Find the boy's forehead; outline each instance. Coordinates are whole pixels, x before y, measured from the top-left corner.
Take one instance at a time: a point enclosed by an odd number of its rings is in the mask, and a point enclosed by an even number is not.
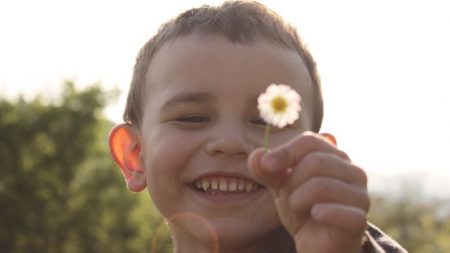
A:
[[[290,49],[284,48],[266,39],[258,39],[248,43],[232,42],[223,36],[211,34],[197,34],[182,36],[167,42],[156,52],[149,66],[146,77],[146,96],[160,94],[176,83],[178,88],[192,87],[179,82],[190,82],[190,84],[209,83],[215,88],[224,88],[222,92],[227,93],[230,82],[241,83],[261,83],[259,92],[263,91],[270,83],[284,83],[292,86],[299,91],[307,104],[311,104],[312,82],[308,69],[297,51]],[[241,89],[246,90],[246,85],[241,85]]]
[[[255,57],[262,54],[273,57],[271,59],[290,63],[293,71],[297,72],[306,67],[300,54],[296,51],[269,40],[260,36],[251,41],[245,42],[240,42],[232,41],[224,36],[218,34],[197,32],[192,34],[179,36],[164,43],[154,56],[152,62],[158,61],[159,63],[166,62],[166,63],[175,62],[181,60],[187,56],[201,56],[211,51],[226,53],[235,53],[244,54],[248,57],[253,56]],[[153,67],[151,63],[149,69]]]

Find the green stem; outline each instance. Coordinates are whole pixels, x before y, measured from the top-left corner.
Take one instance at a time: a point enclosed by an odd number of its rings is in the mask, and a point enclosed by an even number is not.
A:
[[[264,140],[264,148],[266,152],[268,151],[269,147],[269,137],[271,126],[270,124],[267,124],[265,129]]]

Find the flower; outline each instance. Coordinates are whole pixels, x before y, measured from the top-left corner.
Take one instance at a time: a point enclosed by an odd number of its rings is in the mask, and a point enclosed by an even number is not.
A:
[[[258,107],[261,117],[268,123],[277,127],[282,128],[286,126],[295,122],[299,117],[299,113],[301,110],[300,102],[301,98],[299,94],[293,89],[289,86],[284,84],[271,84],[258,98]]]

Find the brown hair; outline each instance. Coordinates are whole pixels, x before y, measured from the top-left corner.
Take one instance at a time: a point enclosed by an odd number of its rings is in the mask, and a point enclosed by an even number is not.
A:
[[[146,80],[146,74],[151,61],[157,50],[161,48],[163,44],[178,37],[196,32],[210,33],[222,35],[233,42],[246,43],[251,43],[257,38],[263,38],[275,43],[283,47],[297,51],[305,63],[312,79],[313,83],[314,104],[313,123],[313,131],[318,132],[321,126],[323,115],[323,102],[321,90],[320,79],[316,67],[315,61],[303,42],[298,35],[296,30],[292,25],[288,24],[277,14],[258,2],[250,1],[228,1],[218,7],[205,5],[199,8],[194,8],[184,12],[174,19],[162,25],[159,29],[156,35],[149,40],[140,51],[137,57],[130,89],[127,100],[124,115],[124,121],[129,124],[135,125],[139,128],[142,124],[142,117],[143,97]]]

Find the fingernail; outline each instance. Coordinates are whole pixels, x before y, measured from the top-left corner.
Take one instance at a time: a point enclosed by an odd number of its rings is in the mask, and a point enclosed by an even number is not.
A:
[[[262,158],[261,162],[261,166],[266,172],[270,172],[272,173],[276,171],[279,164],[278,159],[274,156],[270,154],[265,154]]]

